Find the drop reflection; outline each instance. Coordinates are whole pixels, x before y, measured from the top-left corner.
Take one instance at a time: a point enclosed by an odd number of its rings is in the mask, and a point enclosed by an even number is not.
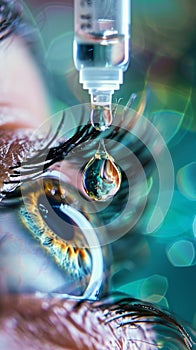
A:
[[[101,201],[105,201],[113,197],[118,191],[120,187],[121,183],[121,175],[120,168],[114,163],[114,159],[110,156],[105,147],[104,140],[103,138],[99,143],[99,147],[94,156],[85,166],[83,173],[83,183],[84,189],[90,199]]]

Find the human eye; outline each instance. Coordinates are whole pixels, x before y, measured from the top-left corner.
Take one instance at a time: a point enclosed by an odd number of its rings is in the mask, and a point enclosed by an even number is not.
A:
[[[98,334],[107,334],[107,340],[112,344],[123,342],[134,349],[150,349],[156,347],[164,349],[173,349],[177,346],[179,350],[191,349],[191,340],[185,329],[172,317],[159,309],[141,301],[129,298],[125,295],[113,296],[106,298],[101,297],[105,287],[106,296],[108,292],[107,280],[109,271],[108,258],[109,250],[101,246],[100,231],[93,229],[98,225],[93,214],[89,215],[91,207],[87,206],[86,210],[79,205],[81,197],[74,187],[55,176],[51,173],[39,178],[29,181],[21,186],[22,199],[15,196],[7,199],[7,205],[2,209],[1,231],[4,230],[3,219],[7,219],[6,232],[1,238],[1,269],[4,285],[7,296],[1,296],[1,308],[2,312],[0,316],[1,333],[6,344],[10,345],[9,336],[13,330],[16,335],[22,328],[22,334],[21,338],[24,346],[26,340],[22,338],[25,333],[29,342],[33,342],[35,335],[38,343],[43,341],[43,336],[41,331],[45,324],[49,324],[48,336],[53,326],[57,330],[52,337],[56,347],[63,342],[67,345],[66,349],[77,349],[76,344],[80,344],[78,349],[91,349]],[[90,322],[94,332],[90,334],[85,322]],[[26,319],[25,304],[28,309],[28,315],[35,314]],[[20,346],[20,341],[17,337],[14,347]],[[65,327],[65,320],[69,320],[70,327]],[[59,344],[58,335],[59,329],[62,337]],[[20,301],[16,298],[18,293],[20,297]],[[93,303],[93,299],[101,300]],[[50,337],[44,342],[50,342]],[[91,298],[90,303],[85,299]],[[82,316],[83,326],[80,325]],[[74,341],[71,340],[74,332]],[[73,299],[79,299],[78,303]]]
[[[92,141],[101,136],[84,120],[79,127],[67,129],[66,117],[69,119],[69,111],[65,111],[60,117],[59,124],[53,136],[49,133],[45,139],[37,138],[38,132],[29,140],[28,135],[18,137],[16,132],[13,139],[8,139],[4,146],[5,154],[9,151],[9,157],[13,160],[8,168],[2,157],[2,163],[6,176],[1,193],[2,199],[2,212],[8,219],[7,229],[10,233],[13,223],[20,222],[14,236],[18,247],[15,251],[15,259],[19,259],[18,255],[20,239],[27,250],[29,240],[35,239],[34,248],[29,257],[38,249],[36,270],[30,262],[26,265],[35,272],[29,280],[22,277],[28,275],[28,267],[24,275],[17,267],[16,271],[10,266],[11,271],[5,279],[6,287],[15,292],[36,291],[59,292],[59,293],[94,297],[99,294],[104,285],[108,272],[106,257],[110,255],[107,243],[109,237],[104,231],[104,224],[96,223],[96,220],[105,220],[110,227],[112,233],[112,219],[117,210],[118,199],[106,212],[103,207],[93,209],[90,202],[83,197],[77,183],[74,188],[72,184],[68,184],[60,179],[69,175],[68,167],[70,162],[74,171],[74,162],[77,167],[79,176],[81,163],[95,150]],[[6,234],[3,240],[4,253],[9,262],[14,260],[14,252],[9,251],[9,241],[13,239],[13,235]],[[43,284],[42,273],[46,273],[48,282],[40,287],[39,283]],[[25,249],[23,250],[24,259],[20,253],[21,266],[23,266],[23,261],[26,257]],[[47,256],[50,262],[46,270],[41,263],[46,264]],[[83,148],[73,153],[74,149],[80,146],[85,147],[85,153]],[[25,229],[29,231],[31,237],[25,238]],[[111,133],[119,135],[118,126]],[[125,186],[122,187],[121,197],[125,192]],[[4,263],[5,268],[7,272],[9,264]],[[21,283],[18,287],[17,282],[20,276]],[[14,150],[14,145],[18,148],[15,155]],[[7,139],[11,135],[7,129]],[[97,209],[101,213],[99,217],[96,213]],[[25,151],[27,153],[26,162],[24,155]],[[97,236],[98,230],[102,233]],[[77,114],[81,112],[79,107]],[[57,120],[57,116],[51,118]],[[9,254],[13,254],[11,260]],[[64,167],[65,173],[61,172]],[[85,116],[87,117],[88,107]],[[121,136],[123,138],[124,130]],[[85,156],[87,151],[89,155]],[[38,248],[39,244],[42,249]],[[36,271],[40,271],[40,275]]]
[[[141,259],[144,264],[148,261],[150,245],[142,231],[146,226],[139,225],[143,219],[149,193],[156,184],[153,171],[156,162],[161,166],[161,154],[164,144],[159,136],[142,115],[146,106],[145,92],[137,105],[138,98],[132,95],[126,107],[117,104],[114,108],[115,122],[111,128],[103,133],[96,132],[88,122],[89,106],[79,106],[68,108],[53,118],[54,129],[40,137],[38,131],[14,130],[4,125],[1,132],[1,146],[0,235],[1,289],[0,340],[4,349],[54,348],[75,349],[84,350],[96,348],[137,349],[148,350],[156,348],[163,349],[192,349],[192,341],[185,328],[166,312],[155,306],[142,300],[130,298],[139,289],[148,293],[149,283],[155,294],[156,284],[147,279],[139,285],[134,279],[138,269],[141,277]],[[81,178],[84,167],[96,150],[103,137],[107,148],[121,168],[122,176],[122,184],[120,190],[109,202],[95,203],[87,198],[81,186]],[[160,282],[160,295],[150,295],[156,303],[156,298],[166,301]],[[154,216],[154,231],[161,222],[161,215]]]
[[[106,248],[101,247],[94,225],[95,217],[89,212],[90,208],[82,208],[78,191],[70,184],[65,182],[66,176],[57,171],[46,173],[35,180],[32,173],[32,181],[28,178],[27,182],[23,175],[15,182],[11,176],[10,181],[4,181],[4,188],[2,192],[1,215],[7,219],[6,231],[2,219],[1,223],[2,239],[1,249],[2,253],[2,269],[3,283],[0,289],[16,293],[35,292],[49,292],[96,298],[104,287],[108,267],[106,263]],[[16,132],[14,140],[7,140],[5,147],[14,164],[29,148],[27,144],[29,140],[27,135],[23,138],[16,138]],[[44,150],[55,137],[49,143],[46,139],[42,146]],[[16,159],[12,148],[18,146]],[[7,163],[2,159],[2,165],[6,171]],[[43,140],[37,140],[41,148]],[[14,234],[11,233],[14,226]],[[36,255],[36,263],[33,261]],[[11,136],[8,131],[7,137]],[[26,235],[28,230],[30,236]],[[32,145],[30,141],[30,150]]]
[[[86,317],[91,320],[93,314],[102,315],[103,328],[112,327],[117,341],[119,336],[136,348],[150,349],[151,345],[161,348],[175,348],[176,343],[179,349],[191,349],[191,340],[185,329],[169,315],[152,306],[133,299],[126,299],[124,295],[117,297],[102,299],[101,292],[108,294],[107,279],[110,272],[108,261],[108,246],[104,247],[104,243],[111,239],[104,231],[103,221],[107,227],[118,207],[118,201],[113,201],[108,208],[93,208],[90,202],[84,198],[77,186],[77,182],[74,186],[67,182],[68,166],[70,161],[78,167],[87,158],[91,156],[96,139],[100,136],[84,123],[80,128],[70,128],[69,132],[58,140],[58,131],[52,139],[56,144],[52,146],[51,142],[45,140],[46,145],[51,147],[39,147],[39,151],[25,161],[21,161],[10,169],[12,175],[6,185],[11,185],[17,186],[9,192],[3,192],[4,197],[2,203],[6,204],[3,210],[8,222],[8,232],[14,227],[14,237],[5,234],[2,238],[3,256],[7,257],[6,265],[7,282],[8,291],[31,294],[38,290],[42,292],[35,302],[38,308],[44,309],[50,302],[42,293],[47,292],[47,298],[55,297],[59,295],[50,310],[50,316],[59,328],[62,322],[58,320],[59,314],[66,314],[66,307],[70,308],[69,314],[77,334],[79,314],[85,312]],[[14,284],[13,275],[20,265],[24,268],[20,272],[20,284]],[[122,129],[122,135],[118,129],[112,131],[112,137],[122,138],[125,144],[126,135]],[[150,159],[146,164],[146,153],[138,147],[133,143],[141,157],[145,154],[145,164],[150,165]],[[74,149],[74,141],[77,146],[77,140],[81,140],[82,149]],[[88,304],[84,299],[89,298],[102,300]],[[72,304],[74,298],[82,300],[79,304]],[[100,327],[98,319],[94,319],[94,327]],[[12,264],[19,251],[20,254],[14,266]],[[62,121],[66,115],[59,122],[62,133],[63,128]],[[125,197],[125,189],[122,185],[122,191],[121,195]],[[33,271],[32,265],[36,263],[37,270]],[[13,274],[9,276],[9,266]],[[68,332],[64,341],[68,342]],[[85,335],[89,331],[84,327]],[[170,335],[167,340],[167,331]],[[61,165],[65,162],[65,168]],[[44,317],[44,323],[48,319]],[[128,179],[124,178],[125,184]],[[32,321],[28,320],[30,326]]]

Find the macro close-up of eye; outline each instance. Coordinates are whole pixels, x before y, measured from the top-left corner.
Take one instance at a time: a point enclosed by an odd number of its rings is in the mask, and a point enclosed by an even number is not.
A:
[[[195,176],[196,165],[194,156],[195,142],[195,63],[193,58],[195,51],[193,1],[188,0],[186,4],[172,0],[165,3],[127,0],[123,1],[35,0],[1,0],[0,6],[0,349],[23,350],[51,349],[56,350],[138,350],[193,350],[196,343],[195,278],[196,255]]]
[[[58,179],[45,177],[41,180],[37,180],[22,189],[23,199],[22,203],[12,205],[12,209],[3,209],[5,217],[7,217],[7,229],[8,233],[2,238],[1,250],[4,254],[1,258],[1,266],[7,266],[2,269],[3,285],[1,285],[1,292],[6,283],[6,288],[12,292],[37,292],[37,291],[69,294],[74,295],[81,295],[87,297],[93,297],[101,291],[106,281],[108,267],[106,263],[106,248],[102,248],[89,217],[86,218],[78,204],[77,193],[70,185],[60,184]],[[109,252],[107,252],[107,260],[109,261]],[[12,235],[13,227],[15,233]]]
[[[128,127],[124,121],[124,108],[118,106],[116,120],[117,125],[105,133],[105,143],[108,149],[113,151],[121,169],[122,183],[116,196],[105,202],[98,203],[93,201],[87,196],[82,186],[82,179],[84,172],[84,166],[92,158],[99,143],[99,133],[95,135],[91,142],[81,142],[86,133],[85,129],[88,124],[89,105],[84,109],[79,106],[66,111],[64,125],[62,123],[62,113],[55,115],[51,118],[51,124],[56,120],[61,127],[61,131],[55,132],[53,138],[47,134],[46,139],[41,139],[42,131],[37,129],[31,136],[31,143],[26,134],[21,140],[8,138],[5,145],[5,153],[9,154],[9,148],[14,145],[18,147],[17,153],[13,152],[10,169],[4,163],[4,169],[7,174],[2,191],[2,210],[7,218],[7,231],[11,231],[13,227],[17,227],[18,236],[7,233],[3,236],[2,247],[4,253],[3,264],[6,264],[4,283],[10,291],[18,292],[37,291],[69,294],[88,297],[94,297],[106,291],[111,261],[111,249],[108,244],[124,235],[139,219],[144,209],[147,194],[151,186],[151,181],[147,179],[143,169],[135,154],[129,148],[129,144],[133,144],[138,155],[144,163],[148,169],[152,160],[144,145],[137,148],[136,136],[132,135],[126,136]],[[81,121],[80,130],[74,126],[75,120],[70,116],[81,114]],[[65,149],[67,152],[66,161],[58,161],[59,155],[63,156]],[[130,111],[133,125],[137,113]],[[89,125],[89,137],[93,137],[93,128]],[[28,246],[31,241],[32,245],[31,254],[27,254]],[[14,259],[19,260],[21,268],[12,263]],[[126,175],[129,162],[131,166],[130,176]],[[124,200],[124,205],[119,206],[122,196]],[[33,257],[36,253],[37,260],[35,265]],[[30,267],[23,272],[23,265]],[[119,123],[124,124],[119,132]],[[125,143],[120,144],[117,139],[119,138]],[[77,138],[81,143],[81,147],[77,145]],[[25,161],[20,162],[26,152]],[[14,241],[15,248],[9,243]],[[26,264],[27,255],[30,261]],[[112,140],[112,134],[117,135]],[[75,144],[70,142],[75,138]],[[51,142],[51,148],[46,146]],[[130,219],[127,224],[127,215]],[[17,146],[18,141],[21,147]],[[124,152],[122,157],[122,147]],[[17,266],[16,271],[13,266]]]

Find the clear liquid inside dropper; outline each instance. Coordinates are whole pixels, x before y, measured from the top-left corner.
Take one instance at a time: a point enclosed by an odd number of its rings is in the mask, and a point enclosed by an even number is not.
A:
[[[94,90],[91,94],[91,107],[90,120],[92,125],[96,130],[103,131],[109,127],[112,123],[113,120],[111,107],[112,93],[113,92],[104,91],[100,91]]]
[[[91,105],[91,112],[90,117],[91,123],[96,130],[103,131],[109,127],[112,123],[112,117],[111,106],[107,105]]]

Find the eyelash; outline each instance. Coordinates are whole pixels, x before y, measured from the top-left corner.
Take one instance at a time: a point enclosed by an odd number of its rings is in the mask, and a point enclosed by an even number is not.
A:
[[[34,178],[46,170],[55,163],[62,160],[75,148],[85,142],[96,138],[100,136],[101,133],[92,128],[91,124],[82,127],[78,127],[74,136],[65,142],[56,147],[51,147],[53,142],[55,141],[64,122],[65,117],[65,113],[63,113],[62,119],[53,138],[49,132],[45,139],[46,144],[41,150],[32,157],[23,162],[19,163],[11,169],[14,173],[10,175],[11,180],[8,183],[15,183],[19,185],[24,182]],[[121,319],[120,327],[129,324],[134,325],[143,321],[147,323],[154,322],[154,318],[160,325],[165,323],[169,328],[178,333],[179,337],[188,349],[192,349],[192,343],[190,338],[185,329],[170,316],[152,306],[141,304],[136,304],[135,301],[129,299],[125,299],[120,302],[113,305],[97,303],[100,307],[108,309],[108,318],[107,323],[111,322],[115,319]],[[17,30],[21,21],[21,12],[19,8],[13,7],[8,10],[9,4],[7,1],[1,1],[1,9],[4,5],[4,12],[1,10],[2,21],[1,19],[0,36],[0,42],[8,37]],[[109,138],[115,138],[117,142],[121,142],[126,133],[125,131],[120,130],[120,125],[114,128],[107,136]],[[3,192],[5,197],[20,196],[20,192],[17,188],[13,193]],[[139,156],[143,151],[143,144],[134,152]],[[132,316],[135,321],[128,320],[123,322],[122,319],[126,319]],[[126,111],[129,110],[125,108],[123,118],[126,117]],[[151,318],[149,321],[146,320],[147,316]],[[132,121],[129,125],[130,129],[132,126]],[[22,174],[25,178],[20,178]],[[36,162],[34,166],[32,162]],[[148,164],[149,160],[145,163]]]
[[[19,27],[19,25],[21,21],[21,17],[22,11],[18,4],[16,4],[12,2],[11,1],[11,5],[9,1],[2,0],[1,2],[0,9],[1,18],[0,31],[0,41],[4,40],[5,39],[15,32]]]
[[[130,298],[123,295],[113,294],[100,301],[94,302],[92,306],[94,310],[101,309],[104,313],[105,318],[103,323],[107,324],[111,324],[110,327],[116,329],[123,328],[126,335],[126,339],[128,339],[134,347],[139,349],[142,343],[154,348],[169,348],[168,345],[172,346],[173,344],[177,349],[176,345],[182,346],[189,350],[191,350],[193,345],[193,341],[185,328],[181,325],[169,314],[151,305],[136,299]],[[134,332],[134,329],[141,333],[142,337],[137,339],[131,339],[129,329],[131,328]],[[74,307],[75,310],[80,307],[83,301],[79,301]],[[160,344],[159,344],[159,335],[160,337]]]
[[[119,319],[126,319],[121,322],[119,327],[130,325],[134,325],[140,329],[140,324],[145,323],[153,326],[155,324],[159,326],[167,327],[169,331],[169,329],[174,332],[172,339],[173,342],[173,338],[179,341],[179,345],[182,342],[188,350],[191,350],[192,346],[192,341],[189,335],[186,331],[182,325],[181,325],[173,318],[168,314],[158,309],[151,305],[145,304],[146,303],[141,304],[134,301],[133,299],[130,304],[130,299],[125,299],[120,302],[119,305],[113,306],[112,309],[116,314],[116,316],[110,318],[107,322],[111,322],[115,317]],[[146,339],[146,343],[148,343],[148,339]],[[154,346],[159,345],[155,343]],[[141,330],[142,332],[142,325]]]
[[[78,127],[75,134],[68,140],[55,147],[51,147],[52,143],[56,141],[60,131],[64,123],[65,119],[65,112],[63,112],[61,120],[53,137],[49,139],[50,133],[46,136],[45,141],[49,140],[39,152],[36,152],[34,156],[32,156],[24,162],[19,163],[11,169],[15,172],[10,176],[16,178],[21,176],[26,176],[23,181],[30,180],[28,175],[32,175],[32,178],[47,170],[51,166],[56,163],[65,159],[68,154],[75,148],[84,142],[88,141],[96,137],[99,133],[89,124],[82,127]],[[10,181],[14,184],[14,179]],[[19,171],[15,169],[20,168]]]
[[[98,141],[102,136],[106,139],[113,139],[118,143],[123,143],[127,133],[126,129],[131,130],[131,129],[137,121],[139,113],[137,111],[135,114],[127,124],[125,129],[121,127],[129,112],[133,97],[131,96],[126,106],[124,107],[121,119],[118,126],[111,127],[108,131],[102,132],[95,130],[92,126],[90,122],[85,125],[79,125],[76,130],[75,134],[67,140],[57,146],[52,146],[57,140],[59,134],[65,121],[66,115],[65,111],[63,112],[62,117],[54,135],[51,136],[52,132],[50,131],[43,141],[41,149],[32,151],[30,156],[25,160],[17,163],[17,164],[10,168],[10,179],[4,183],[16,185],[12,191],[1,191],[5,199],[18,197],[20,194],[18,187],[23,183],[27,181],[32,180],[40,176],[49,169],[52,165],[65,159],[71,151],[91,140],[97,139]],[[148,165],[152,159],[148,156],[144,155],[145,146],[138,140],[126,140],[125,143],[128,143],[128,147],[133,146],[133,151],[136,156],[142,163],[145,168]],[[118,102],[114,105],[113,114],[117,114]],[[83,108],[80,123],[83,119],[83,116],[85,112]]]

